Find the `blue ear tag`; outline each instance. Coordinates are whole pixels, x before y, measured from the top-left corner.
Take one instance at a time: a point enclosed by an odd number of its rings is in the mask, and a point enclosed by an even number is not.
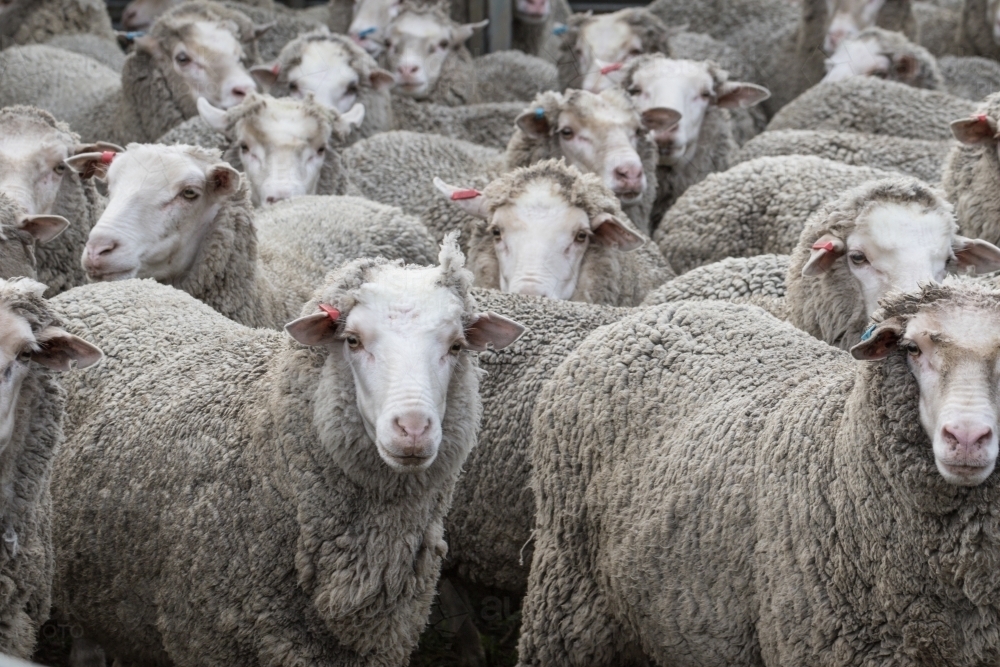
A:
[[[537,119],[541,119],[545,116],[545,112],[544,108],[540,107],[539,107],[535,109],[534,114]]]
[[[864,342],[870,339],[877,326],[875,323],[869,325],[863,333],[861,337],[861,341]]]
[[[568,28],[565,24],[559,24],[554,27],[552,31],[553,35],[557,36],[561,36],[567,32]]]
[[[363,39],[372,34],[378,29],[374,27],[369,28],[364,30],[358,33],[358,38]]]
[[[131,31],[124,33],[125,38],[132,41],[145,35],[145,31]]]

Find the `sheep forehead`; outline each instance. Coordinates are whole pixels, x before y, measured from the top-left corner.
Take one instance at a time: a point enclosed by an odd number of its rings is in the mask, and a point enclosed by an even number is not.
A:
[[[834,64],[850,64],[854,72],[870,72],[882,67],[888,67],[890,61],[882,52],[882,45],[876,37],[867,37],[860,39],[848,39],[841,42],[834,54],[830,59]]]
[[[455,291],[440,284],[441,268],[435,267],[414,269],[395,266],[384,266],[356,292],[357,303],[351,311],[348,321],[353,317],[364,318],[364,322],[399,330],[403,329],[408,334],[446,329],[449,335],[458,335],[464,310],[463,302]]]
[[[430,14],[424,14],[406,13],[398,18],[392,25],[393,34],[406,36],[429,41],[436,41],[442,39],[449,39],[451,31],[449,25],[443,25]]]
[[[602,128],[606,130],[618,126],[625,126],[638,128],[639,124],[636,112],[632,109],[616,103],[604,96],[579,94],[563,113],[569,114],[569,119],[574,119],[579,123],[595,130]]]
[[[924,211],[916,204],[885,203],[875,206],[859,218],[852,233],[847,238],[848,248],[865,248],[882,253],[917,252],[939,254],[946,260],[950,254],[956,225],[950,217],[939,211]]]
[[[23,317],[13,312],[8,304],[0,302],[0,352],[4,359],[13,359],[27,346],[36,341],[29,322]]]
[[[919,337],[939,337],[949,343],[948,348],[960,350],[985,358],[992,358],[1000,349],[1000,313],[995,309],[974,308],[964,303],[948,303],[921,311],[910,317],[905,330],[905,337],[912,339]]]
[[[208,164],[202,159],[178,146],[130,146],[126,152],[115,158],[108,172],[109,183],[116,191],[123,187],[136,191],[161,190],[182,183],[204,181],[206,171]]]
[[[633,75],[633,81],[645,88],[666,85],[689,86],[694,89],[702,90],[706,88],[714,90],[714,78],[705,63],[687,60],[674,60],[662,58],[657,58],[638,68]]]
[[[323,128],[314,116],[305,112],[295,101],[288,98],[273,99],[257,113],[250,116],[239,123],[237,132],[242,136],[251,135],[260,143],[270,146],[323,142],[327,138],[321,135]]]
[[[541,179],[527,185],[522,192],[511,201],[498,208],[493,217],[493,222],[502,228],[514,230],[527,229],[548,229],[573,233],[581,229],[589,229],[589,220],[586,213],[578,207],[571,205],[557,184],[545,179]]]
[[[865,9],[867,4],[872,3],[872,8],[876,11],[884,4],[884,0],[833,0],[832,4],[833,8],[833,13],[844,13],[856,16],[860,15]]]
[[[242,46],[240,42],[226,26],[216,21],[201,20],[192,22],[189,29],[186,33],[187,39],[183,41],[187,47],[205,54],[234,55],[238,58],[242,53]]]
[[[342,44],[329,41],[308,43],[302,53],[301,62],[289,71],[289,79],[293,81],[305,77],[313,78],[317,77],[323,80],[347,83],[357,79],[357,72],[351,67],[351,56]]]
[[[583,25],[580,32],[581,40],[591,46],[594,51],[600,53],[613,53],[624,47],[636,37],[631,26],[619,17],[613,14],[599,16]]]
[[[68,155],[68,147],[65,142],[61,141],[55,131],[46,132],[32,131],[7,134],[0,134],[0,160],[24,163],[44,159],[58,160],[65,159]]]

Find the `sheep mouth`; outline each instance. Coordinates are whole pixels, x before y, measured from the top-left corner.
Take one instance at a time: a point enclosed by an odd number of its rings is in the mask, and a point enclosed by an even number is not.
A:
[[[135,270],[129,269],[131,270],[100,272],[87,272],[89,280],[93,282],[110,282],[129,279],[135,276]]]
[[[637,202],[641,199],[642,191],[630,190],[628,191],[621,191],[615,193],[618,199],[624,204],[632,204]]]
[[[947,481],[963,486],[975,486],[983,482],[993,472],[994,461],[990,460],[983,461],[979,460],[955,460],[950,462],[938,459],[937,464],[940,471],[945,477]]]

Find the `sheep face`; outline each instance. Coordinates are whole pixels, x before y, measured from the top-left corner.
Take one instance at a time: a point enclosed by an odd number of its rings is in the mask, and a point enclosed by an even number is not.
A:
[[[516,19],[525,23],[534,24],[544,23],[548,18],[551,12],[551,5],[550,0],[515,0],[514,9],[514,15]]]
[[[92,281],[102,281],[150,277],[166,283],[179,281],[189,272],[199,252],[202,240],[210,230],[219,211],[239,188],[240,174],[220,160],[218,154],[190,147],[130,144],[128,151],[117,156],[107,171],[109,197],[108,206],[91,232],[82,257],[82,264]],[[74,168],[86,169],[85,160],[100,160],[100,154],[86,154],[69,161]]]
[[[401,4],[400,0],[354,0],[353,18],[349,28],[349,36],[374,57],[378,56],[382,51],[386,28],[399,13]]]
[[[132,0],[124,9],[122,15],[122,25],[125,30],[134,31],[146,30],[158,17],[174,6],[181,4],[182,0]]]
[[[752,84],[726,81],[726,74],[711,63],[682,60],[673,60],[660,56],[646,56],[627,72],[625,84],[629,93],[641,113],[656,108],[672,109],[680,113],[680,120],[676,125],[654,131],[653,136],[659,149],[660,164],[671,165],[684,164],[694,158],[705,117],[710,107],[731,108],[752,106],[768,97],[769,93],[765,88]]]
[[[422,12],[404,11],[389,25],[385,44],[387,51],[386,58],[389,70],[396,76],[397,91],[401,94],[418,99],[425,99],[437,85],[446,59],[454,51],[463,47],[476,28],[484,26],[486,22],[462,25],[456,24],[434,12]]]
[[[596,16],[585,22],[580,28],[576,42],[572,50],[578,72],[580,89],[594,92],[599,92],[619,84],[621,79],[620,65],[644,53],[645,49],[641,38],[630,24],[621,19],[620,12]]]
[[[327,363],[349,368],[353,377],[356,401],[364,427],[383,461],[396,472],[411,473],[428,469],[436,460],[442,439],[441,424],[445,414],[452,375],[469,362],[462,358],[463,350],[484,350],[488,344],[500,349],[516,339],[524,329],[510,320],[489,313],[477,316],[468,313],[465,295],[456,290],[443,267],[421,268],[384,264],[369,269],[363,283],[341,298],[351,306],[339,304],[335,295],[320,305],[321,313],[305,316],[285,326],[290,335],[300,343],[327,347],[331,353]],[[337,376],[325,378],[331,385],[321,383],[317,391],[317,413],[321,413],[324,393],[337,397],[341,390],[333,384]]]
[[[294,197],[316,193],[331,138],[341,139],[364,120],[364,107],[358,103],[347,113],[342,115],[311,102],[251,94],[246,103],[233,110],[231,114],[211,106],[204,98],[199,99],[199,113],[208,124],[231,138],[251,187],[252,198],[255,205],[271,204]]]
[[[353,107],[359,97],[360,75],[351,65],[351,56],[343,45],[330,41],[311,42],[304,50],[300,63],[289,70],[288,75],[290,96],[301,99],[310,94],[320,103],[341,113],[345,113]]]
[[[869,360],[884,358],[897,349],[902,351],[919,388],[919,411],[921,424],[931,441],[936,467],[946,481],[958,486],[975,486],[984,482],[994,469],[998,450],[998,414],[997,397],[1000,375],[997,352],[1000,347],[1000,320],[995,293],[984,293],[975,298],[935,301],[913,313],[888,317],[866,334],[868,338],[851,350],[856,358]],[[947,291],[947,285],[943,288],[925,288],[925,293],[932,290]]]
[[[45,124],[9,116],[1,120],[3,130],[0,134],[0,191],[15,201],[30,214],[47,214],[51,212],[68,168],[63,160],[74,154],[75,142],[71,136]]]
[[[249,92],[256,90],[256,83],[245,67],[246,56],[237,35],[235,26],[223,21],[192,21],[182,25],[178,30],[169,32],[164,38],[158,40],[148,35],[136,41],[136,48],[149,52],[166,68],[172,69],[184,81],[193,97],[204,97],[217,107],[228,109],[241,103]]]
[[[887,0],[827,0],[827,8],[828,26],[824,41],[823,49],[828,54],[832,54],[843,39],[854,36],[864,29],[874,25],[879,12]]]
[[[835,51],[825,62],[827,72],[822,82],[835,82],[855,76],[872,76],[911,85],[921,70],[917,58],[913,53],[895,53],[875,36],[860,36],[846,39],[840,42]]]

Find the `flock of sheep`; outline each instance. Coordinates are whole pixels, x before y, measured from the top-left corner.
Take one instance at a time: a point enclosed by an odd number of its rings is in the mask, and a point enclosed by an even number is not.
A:
[[[1000,430],[1000,68],[1000,0],[662,0],[609,14],[573,14],[564,0],[513,0],[512,49],[473,58],[464,44],[482,27],[459,0],[339,0],[301,11],[267,0],[132,0],[116,33],[100,0],[0,0],[0,652],[30,659],[47,618],[74,624],[73,665],[406,666],[432,617],[450,624],[456,665],[500,664],[483,649],[472,590],[520,598],[519,665],[1000,665],[1000,484],[994,474]]]

